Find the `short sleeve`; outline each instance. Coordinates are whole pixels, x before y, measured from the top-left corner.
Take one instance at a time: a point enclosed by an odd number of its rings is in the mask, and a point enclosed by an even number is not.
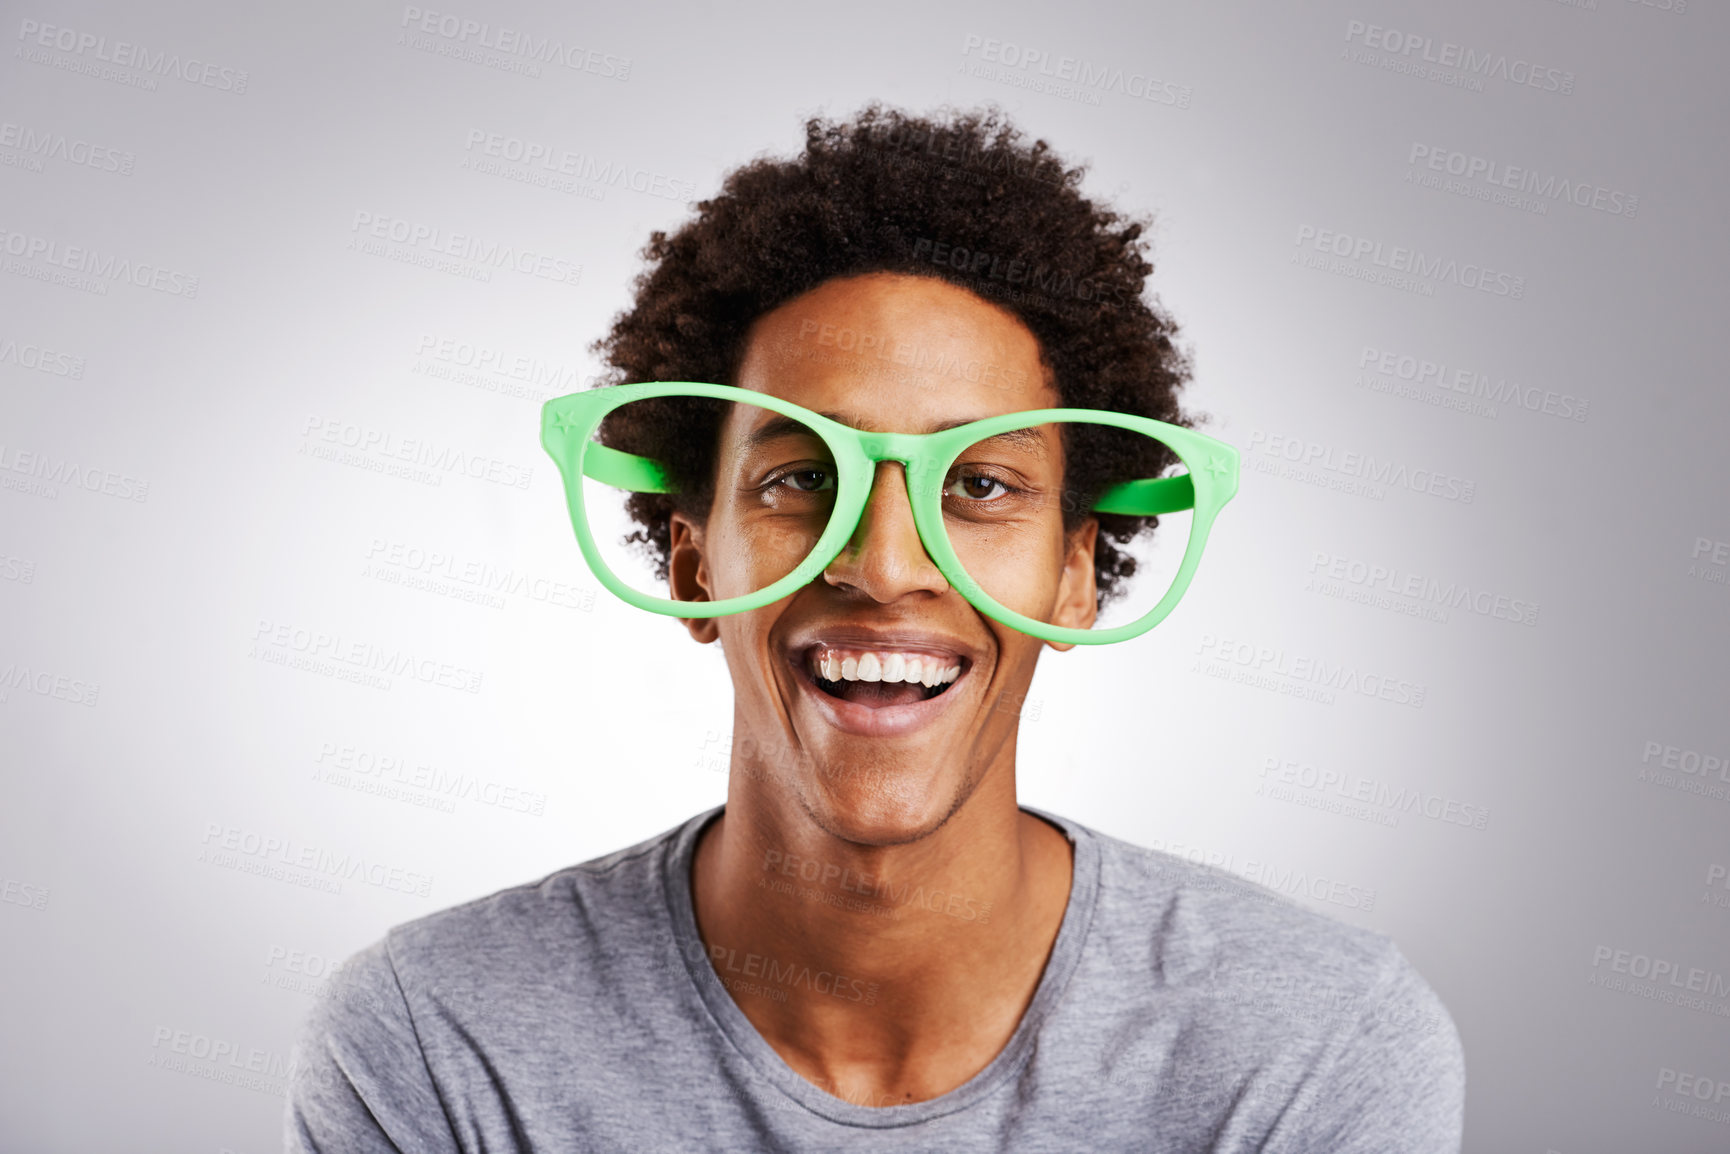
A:
[[[1292,1103],[1297,1114],[1296,1141],[1279,1144],[1278,1149],[1289,1154],[1458,1154],[1462,1144],[1465,1073],[1463,1048],[1455,1025],[1442,1000],[1392,942],[1382,980],[1357,1009],[1355,1028],[1344,1035],[1332,1058]]]
[[[291,1154],[422,1154],[457,1154],[459,1146],[429,1071],[384,940],[352,956],[328,982],[296,1042],[291,1056],[284,1122],[284,1149]]]

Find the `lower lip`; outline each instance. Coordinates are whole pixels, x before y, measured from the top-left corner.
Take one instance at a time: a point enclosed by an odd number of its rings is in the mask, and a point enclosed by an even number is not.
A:
[[[885,737],[902,735],[916,730],[930,723],[946,710],[971,672],[971,665],[942,693],[934,697],[902,705],[871,707],[835,697],[823,691],[803,667],[803,663],[790,661],[795,677],[804,693],[831,726],[846,733],[868,737]]]

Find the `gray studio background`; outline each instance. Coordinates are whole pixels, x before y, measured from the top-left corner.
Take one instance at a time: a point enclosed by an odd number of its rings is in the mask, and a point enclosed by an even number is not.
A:
[[[1730,1150],[1730,480],[1724,352],[1726,17],[1697,0],[1392,3],[701,5],[53,3],[0,4],[0,1147],[15,1152],[276,1150],[288,1049],[327,968],[395,924],[641,840],[723,799],[731,694],[720,652],[598,590],[580,559],[537,425],[542,400],[585,387],[598,367],[586,348],[624,304],[649,230],[674,227],[732,165],[799,146],[803,115],[851,113],[871,97],[920,110],[993,101],[1090,171],[1088,190],[1157,218],[1155,291],[1183,324],[1198,366],[1190,403],[1243,452],[1244,475],[1183,605],[1135,643],[1046,654],[1022,718],[1022,798],[1133,842],[1209,861],[1397,941],[1450,1005],[1468,1053],[1467,1151],[1539,1153]],[[531,272],[475,255],[504,247]],[[522,44],[562,45],[538,64]]]

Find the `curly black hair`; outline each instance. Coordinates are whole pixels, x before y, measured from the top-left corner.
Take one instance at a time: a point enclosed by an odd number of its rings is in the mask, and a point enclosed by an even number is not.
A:
[[[760,158],[727,174],[719,195],[696,204],[694,217],[674,232],[654,231],[642,253],[649,266],[634,281],[635,302],[592,347],[610,365],[598,387],[664,379],[732,384],[754,320],[829,280],[881,271],[940,278],[1010,310],[1033,334],[1062,406],[1108,409],[1193,427],[1176,396],[1191,376],[1191,359],[1174,345],[1178,324],[1142,294],[1153,265],[1144,257],[1146,221],[1128,218],[1079,193],[1086,166],[1066,166],[1042,138],[1030,144],[997,107],[939,117],[917,116],[873,102],[847,122],[807,119],[804,152],[790,159]],[[598,431],[603,444],[666,462],[681,490],[676,494],[632,494],[626,510],[641,527],[628,537],[666,579],[670,549],[669,517],[675,509],[702,524],[712,501],[714,454],[724,402],[671,405],[647,400],[613,412]],[[1161,444],[1099,428],[1065,441],[1065,529],[1078,528],[1099,493],[1117,480],[1158,476],[1177,459]],[[1101,525],[1094,550],[1098,605],[1109,601],[1135,569],[1135,558],[1118,548],[1157,525],[1157,518],[1092,513]]]

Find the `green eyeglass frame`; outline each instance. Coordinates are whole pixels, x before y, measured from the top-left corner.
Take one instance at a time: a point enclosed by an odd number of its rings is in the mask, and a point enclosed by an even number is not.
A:
[[[692,382],[653,382],[603,387],[550,399],[542,409],[542,444],[561,472],[574,533],[589,567],[608,590],[639,609],[685,619],[714,617],[758,609],[790,595],[817,578],[853,537],[867,505],[878,461],[896,461],[904,467],[915,526],[926,551],[950,584],[985,616],[1042,640],[1076,644],[1104,644],[1128,640],[1154,627],[1171,612],[1188,587],[1216,515],[1237,492],[1240,456],[1233,446],[1193,430],[1137,415],[1082,408],[1049,408],[1006,413],[924,435],[858,430],[779,397],[733,386]],[[678,395],[750,403],[806,423],[832,452],[838,476],[834,512],[809,556],[788,574],[754,594],[698,603],[644,594],[621,581],[603,559],[588,522],[583,497],[583,477],[629,492],[672,493],[677,487],[661,463],[593,441],[593,434],[610,411],[629,402]],[[942,483],[957,455],[982,438],[1054,421],[1088,421],[1143,433],[1165,443],[1189,471],[1182,475],[1125,481],[1109,487],[1090,508],[1094,512],[1138,516],[1193,510],[1186,552],[1170,589],[1154,607],[1135,621],[1103,629],[1081,629],[1043,623],[996,602],[965,572],[943,526]]]

